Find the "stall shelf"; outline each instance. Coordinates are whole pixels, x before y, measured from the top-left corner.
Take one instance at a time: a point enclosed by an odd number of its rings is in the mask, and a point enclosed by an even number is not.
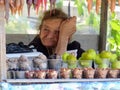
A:
[[[27,82],[32,83],[62,83],[75,82],[73,83],[80,82],[105,82],[103,81],[107,82],[111,82],[114,81],[119,82],[120,80],[120,78],[114,78],[116,79],[109,78],[103,79],[99,78],[101,79],[9,79],[5,80],[5,82],[17,84],[18,82],[18,84],[21,83],[21,84],[24,83],[29,83]]]

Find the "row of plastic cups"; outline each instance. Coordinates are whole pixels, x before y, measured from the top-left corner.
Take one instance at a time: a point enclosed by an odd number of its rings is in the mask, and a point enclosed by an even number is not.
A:
[[[61,68],[60,71],[57,71],[52,69],[46,70],[30,71],[9,71],[8,74],[8,79],[25,79],[25,78],[29,79],[32,78],[30,79],[34,78],[43,79],[48,79],[46,78],[51,79],[53,79],[62,78],[60,79],[65,78],[63,79],[70,78],[75,78],[79,79],[84,78],[119,78],[120,76],[120,70],[118,69],[111,69],[107,68],[105,69],[101,69],[85,68],[76,68],[72,69],[66,68]]]

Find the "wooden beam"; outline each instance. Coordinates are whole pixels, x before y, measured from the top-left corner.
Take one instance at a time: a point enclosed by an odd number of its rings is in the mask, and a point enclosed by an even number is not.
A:
[[[5,31],[5,17],[4,13],[5,9],[3,5],[0,5],[0,81],[1,81],[7,78],[7,76],[6,71],[7,73],[6,68],[6,37],[5,34],[6,36]]]
[[[100,29],[99,42],[99,47],[98,45],[99,49],[98,47],[100,53],[101,51],[106,49],[106,44],[107,30],[107,21],[108,7],[108,0],[102,0],[101,5],[101,10],[100,23]]]

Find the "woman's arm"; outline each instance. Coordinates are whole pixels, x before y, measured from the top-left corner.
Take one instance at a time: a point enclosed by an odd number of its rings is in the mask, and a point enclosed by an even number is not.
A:
[[[69,40],[71,37],[76,31],[76,17],[74,17],[76,16],[72,17],[62,22],[61,26],[60,27],[59,39],[57,45],[55,53],[59,55],[63,54],[67,49],[67,47]]]

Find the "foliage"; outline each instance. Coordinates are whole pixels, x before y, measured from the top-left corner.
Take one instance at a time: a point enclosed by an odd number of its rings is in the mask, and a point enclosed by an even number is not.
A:
[[[74,4],[77,6],[79,16],[80,15],[84,15],[84,0],[81,0],[81,3],[80,0],[75,0]]]
[[[100,22],[100,15],[98,15],[94,12],[91,12],[87,18],[86,19],[86,23],[87,25],[91,25],[97,30],[99,30]]]
[[[60,0],[56,2],[56,7],[58,8],[62,8],[63,6],[63,0]]]
[[[88,11],[86,1],[87,0],[75,0],[74,4],[75,4],[78,10],[78,15],[79,13],[80,18],[84,18],[85,22],[84,24],[89,26],[92,26],[95,30],[99,30],[100,22],[100,14],[96,14],[95,11],[96,10],[91,9],[91,11],[89,14]],[[95,6],[95,4],[96,0],[93,0],[93,6]],[[79,24],[80,25],[77,27],[82,27],[83,25],[83,24]]]
[[[120,20],[116,18],[116,16],[114,12],[111,16],[110,26],[111,30],[110,34],[111,32],[111,34],[109,38],[108,37],[108,42],[110,46],[110,50],[116,52],[117,55],[120,56]]]
[[[7,33],[9,34],[10,32],[10,35],[12,31],[12,34],[16,34],[17,33],[22,34],[26,33],[26,29],[27,30],[29,26],[27,25],[29,25],[27,19],[19,16],[20,17],[11,16],[9,20],[9,22],[10,23],[6,24],[5,28]]]

